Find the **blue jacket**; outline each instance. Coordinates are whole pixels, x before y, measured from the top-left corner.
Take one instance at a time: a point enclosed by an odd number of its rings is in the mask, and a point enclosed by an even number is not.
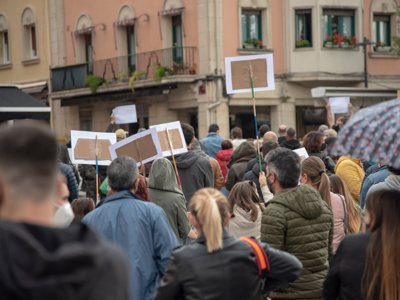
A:
[[[383,182],[390,174],[390,173],[386,166],[382,166],[375,172],[371,174],[366,178],[364,180],[361,188],[360,195],[360,206],[363,210],[364,209],[366,197],[369,189],[374,185],[380,182]],[[369,168],[369,169],[373,167],[373,166]]]
[[[152,299],[170,259],[172,250],[179,245],[176,237],[170,226],[163,209],[152,203],[146,202],[129,191],[121,191],[104,199],[99,207],[85,216],[82,221],[95,227],[99,233],[122,248],[129,258],[131,273],[131,299],[136,300],[143,300]]]
[[[208,156],[209,156],[215,159],[215,154],[219,151],[221,150],[221,144],[225,139],[221,137],[216,133],[214,132],[210,132],[207,137],[199,141],[207,148],[205,152]]]

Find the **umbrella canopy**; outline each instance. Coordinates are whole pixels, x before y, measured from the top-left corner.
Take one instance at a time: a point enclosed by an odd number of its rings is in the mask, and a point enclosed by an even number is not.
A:
[[[357,111],[347,122],[339,132],[337,140],[329,152],[332,156],[340,156],[344,155],[383,163],[396,169],[400,169],[400,98],[394,100],[383,102]]]
[[[16,86],[0,86],[0,121],[5,121],[9,120],[22,119],[50,120],[50,113],[51,109],[28,94],[22,91]]]

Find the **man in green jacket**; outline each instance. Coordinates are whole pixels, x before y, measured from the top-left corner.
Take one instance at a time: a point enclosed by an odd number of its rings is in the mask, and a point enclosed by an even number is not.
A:
[[[333,255],[332,241],[333,231],[333,215],[327,204],[321,198],[319,194],[313,187],[305,185],[298,185],[301,169],[300,157],[289,149],[279,148],[270,152],[266,158],[267,165],[266,172],[267,179],[274,194],[274,198],[268,202],[262,216],[261,235],[261,241],[267,243],[272,247],[285,251],[297,257],[303,265],[303,273],[298,279],[287,286],[271,294],[271,299],[322,299],[323,282],[329,269],[329,262]]]

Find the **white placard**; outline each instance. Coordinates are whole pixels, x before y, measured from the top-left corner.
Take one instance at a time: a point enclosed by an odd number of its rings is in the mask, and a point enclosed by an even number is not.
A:
[[[305,147],[301,148],[295,150],[291,150],[300,156],[301,160],[302,161],[307,158],[309,157],[309,156],[305,148],[303,148]]]
[[[136,106],[134,105],[128,105],[124,106],[119,106],[113,109],[112,111],[114,115],[115,119],[115,124],[122,124],[137,123],[137,117]]]
[[[95,155],[95,149],[94,152],[94,156],[93,160],[91,160],[75,159],[75,154],[74,150],[77,143],[78,139],[88,139],[95,140],[97,135],[98,140],[107,139],[109,140],[111,144],[115,144],[116,142],[116,134],[114,133],[95,132],[87,131],[79,131],[71,130],[71,157],[72,163],[77,164],[85,164],[94,165],[96,164]],[[111,160],[99,160],[98,163],[99,165],[103,165],[107,166],[111,164]]]
[[[243,89],[233,89],[231,63],[236,61],[240,61],[260,59],[265,59],[267,66],[267,81],[268,85],[264,87],[258,87],[254,88],[254,92],[262,91],[266,91],[275,90],[274,72],[273,63],[273,54],[263,54],[261,55],[242,56],[234,57],[225,57],[225,62],[226,84],[227,94],[242,93],[246,93],[251,92],[250,81],[249,82],[249,88]],[[254,77],[254,81],[258,80]]]
[[[110,146],[109,148],[111,156],[113,160],[117,158],[118,156],[115,150],[126,145],[138,139],[148,135],[151,135],[157,154],[153,155],[154,156],[147,157],[146,153],[141,153],[142,161],[143,164],[154,160],[158,158],[163,156],[160,144],[157,133],[157,131],[154,127],[150,129],[142,132],[131,136]],[[141,165],[140,160],[136,159],[138,168]]]
[[[329,103],[331,108],[331,112],[332,114],[341,113],[348,113],[348,106],[350,102],[350,97],[332,97],[330,98],[329,99]]]
[[[157,132],[161,131],[165,131],[165,129],[169,130],[176,129],[178,130],[181,137],[182,144],[182,148],[173,149],[173,154],[176,155],[184,153],[188,151],[180,122],[181,121],[175,121],[177,122],[173,122],[161,124],[150,126],[150,128],[154,128],[158,131]],[[163,157],[167,157],[172,156],[170,150],[166,150],[162,152],[163,156]]]

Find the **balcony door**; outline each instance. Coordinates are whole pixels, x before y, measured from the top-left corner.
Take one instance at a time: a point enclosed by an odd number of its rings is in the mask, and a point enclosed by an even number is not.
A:
[[[177,16],[172,16],[172,28],[173,38],[172,36],[174,50],[173,48],[173,61],[178,64],[183,63],[183,50],[182,45],[183,47],[182,34],[182,20],[181,15],[175,15]]]
[[[127,46],[128,62],[129,74],[131,75],[136,69],[135,56],[136,52],[135,43],[134,25],[130,25],[132,26],[126,26],[127,40]]]
[[[93,48],[92,39],[92,35],[91,33],[89,34],[84,34],[85,55],[85,60],[87,63],[87,74],[93,74],[94,70],[93,69]]]

